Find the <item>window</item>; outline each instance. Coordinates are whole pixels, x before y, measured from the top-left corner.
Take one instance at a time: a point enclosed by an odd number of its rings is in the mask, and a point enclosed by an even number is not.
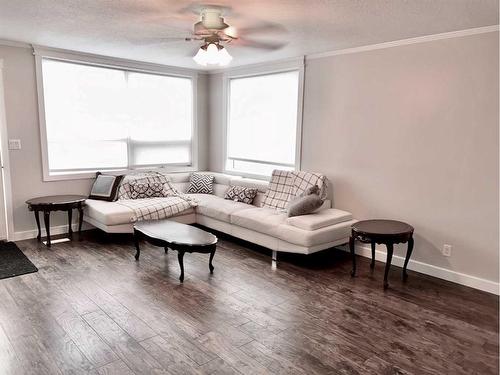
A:
[[[193,112],[193,86],[191,78],[160,75],[70,62],[46,58],[41,58],[43,86],[43,101],[44,105],[47,167],[49,176],[53,176],[110,169],[118,169],[162,165],[192,165]]]
[[[238,78],[230,78],[228,85],[228,102],[226,166],[227,171],[251,175],[270,176],[273,169],[285,169],[292,170],[297,168],[298,139],[299,87],[301,72],[297,70]]]

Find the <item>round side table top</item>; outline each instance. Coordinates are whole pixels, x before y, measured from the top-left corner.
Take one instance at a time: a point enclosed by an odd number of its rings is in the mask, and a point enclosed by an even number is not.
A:
[[[405,234],[413,233],[414,229],[411,225],[400,221],[393,220],[377,219],[369,220],[360,221],[352,225],[352,230],[359,234],[371,235],[394,236]]]
[[[26,205],[27,204],[31,206],[42,205],[56,205],[73,204],[85,201],[88,197],[81,195],[56,195],[54,196],[45,196],[33,198],[26,201]]]

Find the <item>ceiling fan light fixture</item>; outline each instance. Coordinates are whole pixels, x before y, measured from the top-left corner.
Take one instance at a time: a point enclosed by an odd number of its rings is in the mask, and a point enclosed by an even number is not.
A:
[[[200,47],[197,53],[193,58],[196,63],[203,66],[212,65],[220,66],[224,66],[228,65],[232,61],[232,57],[223,46],[213,43],[209,43]]]
[[[218,65],[219,58],[218,56],[219,50],[215,44],[214,43],[210,43],[207,47],[206,52],[207,63],[210,65]]]
[[[222,66],[226,66],[231,62],[232,58],[232,57],[228,52],[226,48],[222,47],[219,51],[219,65]]]
[[[197,52],[193,59],[196,63],[202,66],[207,66],[206,51],[202,46]]]

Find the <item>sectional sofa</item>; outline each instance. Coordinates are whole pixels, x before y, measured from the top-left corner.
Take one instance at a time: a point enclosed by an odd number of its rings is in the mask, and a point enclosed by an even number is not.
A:
[[[214,187],[214,194],[188,194],[198,202],[197,206],[168,219],[188,224],[196,223],[230,235],[268,248],[273,251],[273,260],[276,260],[277,252],[285,252],[305,254],[309,254],[348,242],[351,226],[355,221],[350,213],[331,207],[331,200],[326,200],[318,210],[311,214],[288,218],[286,213],[270,208],[260,207],[269,183],[264,181],[232,176],[219,173],[206,172],[215,176]],[[87,199],[84,218],[85,221],[102,230],[109,233],[132,233],[135,220],[134,211],[118,203]],[[252,205],[224,199],[224,194],[230,185],[236,185],[257,188],[259,191]],[[190,173],[167,173],[172,185],[181,192],[186,192],[189,184]]]

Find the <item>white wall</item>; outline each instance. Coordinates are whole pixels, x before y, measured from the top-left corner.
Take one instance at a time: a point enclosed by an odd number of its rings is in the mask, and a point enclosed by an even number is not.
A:
[[[499,183],[498,106],[498,32],[495,32],[316,59],[307,60],[305,74],[302,155],[302,169],[325,173],[334,184],[333,199],[336,207],[353,212],[356,218],[391,218],[407,221],[415,227],[416,234],[413,260],[492,281],[498,282]],[[220,74],[210,76],[210,170],[222,171],[222,82]],[[446,258],[440,252],[444,243],[453,245],[452,257]],[[404,255],[405,246],[398,246],[395,254]]]
[[[5,46],[0,46],[0,57],[4,62],[4,78],[6,115],[8,138],[21,140],[23,149],[9,151],[12,185],[13,226],[18,238],[23,232],[35,230],[36,226],[33,214],[28,211],[25,201],[32,197],[57,194],[88,194],[92,180],[72,180],[49,182],[44,182],[42,178],[41,146],[40,141],[35,73],[35,61],[31,49]],[[206,74],[200,74],[198,80],[198,91],[199,169],[206,169],[208,165],[207,160],[207,114],[208,110],[207,89],[207,78]],[[51,215],[51,222],[52,226],[67,224],[66,214],[57,212]]]

